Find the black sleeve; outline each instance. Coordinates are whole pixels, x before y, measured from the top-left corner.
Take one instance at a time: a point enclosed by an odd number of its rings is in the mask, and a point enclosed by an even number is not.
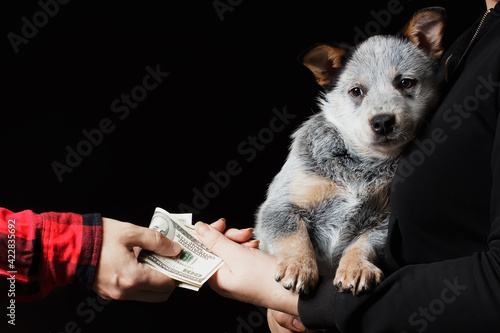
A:
[[[371,293],[357,297],[337,291],[330,280],[324,280],[313,297],[307,299],[303,298],[299,301],[299,314],[305,326],[310,328],[335,327],[344,332],[424,332],[490,332],[497,331],[500,326],[500,270],[499,221],[497,220],[496,240],[492,250],[484,253],[478,253],[470,257],[423,265],[407,266],[393,274]]]
[[[337,328],[343,332],[490,332],[500,330],[500,134],[500,122],[498,120],[492,158],[492,187],[490,211],[491,225],[487,242],[488,250],[471,254],[466,257],[431,263],[405,266],[389,276],[372,292],[356,297],[349,294],[339,293],[333,285],[331,279],[322,280],[315,293],[306,298],[301,298],[298,305],[300,317],[306,327],[316,328],[323,327]]]

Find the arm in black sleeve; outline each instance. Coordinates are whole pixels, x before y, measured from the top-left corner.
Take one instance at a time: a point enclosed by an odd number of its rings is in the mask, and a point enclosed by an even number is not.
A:
[[[341,332],[424,332],[489,332],[500,328],[500,244],[500,220],[496,220],[496,239],[491,250],[483,253],[477,253],[470,257],[429,264],[406,266],[390,276],[373,292],[357,297],[337,291],[330,280],[323,280],[314,297],[299,300],[299,314],[306,327],[338,327]]]

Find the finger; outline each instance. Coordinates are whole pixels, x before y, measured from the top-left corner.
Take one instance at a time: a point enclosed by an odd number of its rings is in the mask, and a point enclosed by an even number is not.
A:
[[[223,218],[221,218],[216,221],[210,224],[210,226],[214,228],[220,232],[223,233],[226,227],[226,220]]]
[[[232,228],[223,233],[228,238],[236,242],[241,243],[248,241],[249,241],[253,234],[254,229],[253,228],[241,229],[236,229]]]
[[[258,249],[259,247],[260,241],[258,240],[251,240],[246,242],[240,243],[240,244],[245,247]]]
[[[130,232],[128,234],[128,238],[125,245],[130,248],[137,246],[164,256],[173,256],[177,255],[181,250],[181,246],[177,243],[172,241],[159,232],[155,230],[138,226],[132,225]]]
[[[233,228],[229,229],[225,232],[224,231],[226,227],[226,221],[224,218],[220,218],[220,219],[210,224],[211,227],[224,234],[228,238],[236,242],[244,244],[246,242],[253,242],[246,245],[245,246],[254,248],[258,248],[258,243],[250,241],[251,236],[252,237],[254,229],[253,228],[241,229],[237,229]]]
[[[214,253],[226,261],[233,261],[238,259],[238,251],[241,251],[241,246],[227,238],[221,233],[217,230],[202,222],[196,222],[195,229],[197,234],[203,244]]]
[[[279,325],[274,325],[276,328],[280,327],[285,330],[276,329],[276,332],[288,332],[288,330],[292,332],[302,332],[306,330],[306,329],[298,317],[282,312],[274,310],[268,310],[268,321],[270,325],[274,321]]]
[[[273,315],[273,310],[268,309],[267,316],[269,329],[271,332],[272,333],[294,333],[294,332],[288,329],[283,327],[279,324],[276,321]]]

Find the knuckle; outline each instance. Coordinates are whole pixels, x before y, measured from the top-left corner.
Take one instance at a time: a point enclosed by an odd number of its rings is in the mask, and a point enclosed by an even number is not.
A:
[[[207,248],[210,248],[208,249],[213,250],[217,248],[219,243],[220,243],[220,235],[218,235],[216,236],[211,238],[207,243]]]
[[[172,253],[173,241],[168,238],[158,231],[150,229],[154,232],[151,235],[152,249],[153,251],[163,255],[172,255],[175,253]]]
[[[169,242],[169,239],[167,238],[162,234],[159,232],[160,231],[149,229],[153,231],[152,237],[153,239],[153,243],[157,249],[161,247],[161,245],[165,244]]]
[[[121,234],[122,234],[126,243],[132,242],[137,238],[140,233],[138,228],[140,228],[138,226],[128,223],[123,223],[123,226],[121,230]]]
[[[282,326],[286,324],[287,322],[285,315],[281,312],[273,311],[273,313],[272,314],[276,322]]]
[[[108,297],[109,297],[114,300],[125,300],[126,297],[126,293],[122,290],[118,288],[114,288],[114,289],[110,291],[107,293]]]
[[[127,291],[132,290],[136,288],[138,284],[135,278],[131,276],[125,276],[120,278],[119,277],[118,283],[117,290],[121,291],[122,293],[126,293]]]

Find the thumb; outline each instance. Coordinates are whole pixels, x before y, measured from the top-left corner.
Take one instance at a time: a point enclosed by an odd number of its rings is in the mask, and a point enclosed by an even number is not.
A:
[[[276,310],[268,309],[267,315],[270,328],[275,328],[276,332],[284,332],[285,328],[288,332],[304,332],[306,329],[298,317],[282,312]],[[276,326],[275,323],[279,325],[280,326]],[[273,329],[270,330],[274,333]]]
[[[241,246],[225,237],[224,235],[214,228],[202,222],[197,222],[195,225],[195,229],[198,236],[200,240],[208,249],[221,258],[225,261],[231,260],[233,256],[237,256],[238,251],[241,251]]]
[[[129,237],[126,245],[130,247],[137,246],[142,248],[164,256],[175,256],[181,251],[181,247],[178,243],[174,242],[159,232],[155,230],[138,226],[134,226],[135,228],[130,234],[129,232],[130,237]]]

